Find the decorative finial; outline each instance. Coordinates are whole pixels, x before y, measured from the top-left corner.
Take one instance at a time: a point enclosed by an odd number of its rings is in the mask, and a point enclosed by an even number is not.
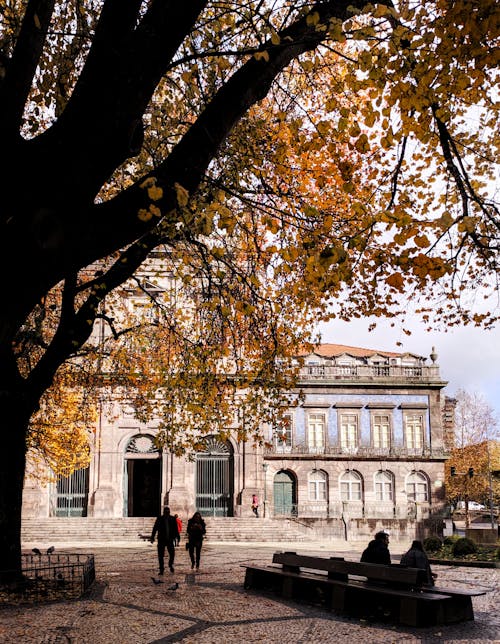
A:
[[[430,355],[430,358],[434,364],[435,364],[438,357],[435,347],[433,345],[432,350],[432,351]]]

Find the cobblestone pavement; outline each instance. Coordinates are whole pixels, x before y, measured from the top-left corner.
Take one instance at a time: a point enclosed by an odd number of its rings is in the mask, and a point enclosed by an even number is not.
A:
[[[348,639],[350,643],[447,642],[500,642],[499,585],[500,570],[436,566],[440,583],[459,587],[465,584],[488,590],[486,595],[473,599],[475,621],[450,626],[419,629],[375,623],[339,616],[324,609],[243,590],[244,564],[270,562],[272,554],[277,549],[324,555],[338,553],[341,549],[332,544],[238,544],[220,543],[204,544],[200,572],[193,575],[183,543],[177,551],[174,573],[166,574],[162,584],[153,584],[152,577],[157,578],[156,547],[145,542],[134,547],[71,548],[72,552],[91,552],[95,554],[97,580],[87,596],[76,601],[26,607],[0,608],[0,643],[73,644],[157,644],[171,642],[215,643],[256,642],[328,643]],[[359,552],[347,550],[343,547],[345,559],[359,560]],[[167,588],[177,581],[180,587],[174,591]]]

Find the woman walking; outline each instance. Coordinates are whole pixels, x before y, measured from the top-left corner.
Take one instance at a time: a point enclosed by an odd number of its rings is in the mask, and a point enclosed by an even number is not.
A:
[[[206,534],[206,528],[205,523],[199,512],[195,512],[192,517],[188,521],[187,529],[188,541],[188,549],[191,562],[191,566],[192,570],[196,565],[196,570],[199,570],[200,561],[200,557],[204,535]]]

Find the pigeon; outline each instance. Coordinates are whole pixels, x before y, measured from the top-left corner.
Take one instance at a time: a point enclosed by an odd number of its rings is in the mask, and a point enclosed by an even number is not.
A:
[[[52,554],[55,550],[55,548],[56,547],[52,546],[48,548],[46,552],[47,554],[48,555]]]
[[[39,556],[41,556],[42,553],[41,552],[38,548],[34,548],[33,547],[32,552],[35,554]]]
[[[155,585],[161,584],[164,583],[162,580],[158,579],[154,578],[156,577],[151,577],[152,580]]]
[[[174,591],[178,589],[179,585],[179,583],[175,582],[177,583],[175,583],[167,588],[167,590],[172,591]]]

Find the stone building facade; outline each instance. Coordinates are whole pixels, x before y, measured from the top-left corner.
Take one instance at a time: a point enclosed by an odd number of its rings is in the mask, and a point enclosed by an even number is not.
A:
[[[166,503],[184,517],[198,509],[207,517],[252,517],[251,500],[254,493],[260,500],[260,517],[293,519],[315,528],[317,535],[368,532],[382,524],[408,537],[418,533],[417,528],[442,515],[444,504],[444,461],[446,457],[444,426],[449,415],[442,392],[447,383],[441,379],[434,349],[429,359],[414,354],[376,351],[325,343],[305,358],[297,390],[290,393],[291,406],[286,411],[286,428],[263,427],[266,446],[256,446],[230,438],[226,443],[208,436],[203,450],[191,460],[160,452],[154,446],[155,423],[140,424],[126,405],[116,404],[112,414],[101,414],[96,430],[90,467],[45,488],[26,480],[23,508],[24,517],[84,516],[105,518],[155,516]]]

